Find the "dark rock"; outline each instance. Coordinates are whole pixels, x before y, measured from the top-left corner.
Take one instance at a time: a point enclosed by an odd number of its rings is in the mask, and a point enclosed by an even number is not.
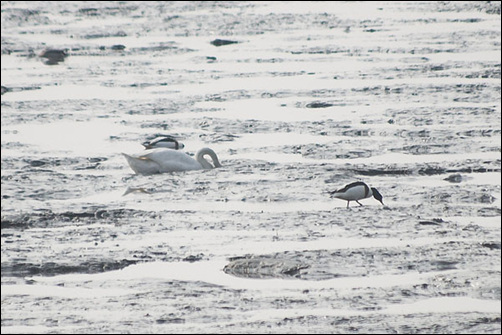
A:
[[[218,47],[221,46],[232,44],[238,43],[240,42],[228,40],[216,39],[210,42],[213,45]]]

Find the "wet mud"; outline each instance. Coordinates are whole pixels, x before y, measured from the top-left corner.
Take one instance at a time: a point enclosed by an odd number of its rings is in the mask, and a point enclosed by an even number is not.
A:
[[[501,333],[501,205],[500,2],[169,2],[6,2],[2,2],[2,118],[1,161],[2,333]],[[201,147],[214,148],[223,166],[217,169],[147,176],[135,175],[120,154],[144,151],[141,143],[166,134],[175,136],[191,156]],[[360,179],[382,192],[384,207],[372,198],[346,208],[346,201],[331,198],[329,192]]]

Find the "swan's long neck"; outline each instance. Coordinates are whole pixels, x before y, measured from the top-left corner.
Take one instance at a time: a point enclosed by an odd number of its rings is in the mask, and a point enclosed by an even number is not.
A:
[[[196,154],[196,160],[201,164],[204,169],[210,169],[214,168],[221,167],[221,165],[216,154],[212,149],[208,148],[201,148]],[[205,159],[204,155],[209,155],[211,158],[213,162],[214,166]]]

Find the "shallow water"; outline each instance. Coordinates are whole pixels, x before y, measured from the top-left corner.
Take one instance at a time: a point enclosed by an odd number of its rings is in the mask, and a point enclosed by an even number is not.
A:
[[[2,333],[501,333],[501,205],[500,2],[120,2],[7,2],[2,2],[2,238]],[[135,176],[120,153],[141,152],[141,142],[160,134],[177,135],[190,155],[204,145],[215,149],[223,165],[220,169],[148,176]],[[363,207],[330,198],[328,192],[356,180],[363,180],[383,193],[385,206],[372,199],[363,200]],[[39,57],[45,48],[67,51],[62,55]],[[148,190],[124,195],[130,187]]]

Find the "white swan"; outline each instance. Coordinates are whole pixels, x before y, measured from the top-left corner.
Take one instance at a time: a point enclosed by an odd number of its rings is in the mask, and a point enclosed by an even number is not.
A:
[[[165,148],[158,148],[146,150],[141,153],[133,155],[130,155],[123,153],[130,167],[138,174],[148,175],[160,173],[185,171],[207,169],[222,167],[215,152],[209,148],[203,148],[198,151],[195,156],[195,159],[183,152]],[[208,155],[212,158],[213,165],[205,159],[204,155]]]

